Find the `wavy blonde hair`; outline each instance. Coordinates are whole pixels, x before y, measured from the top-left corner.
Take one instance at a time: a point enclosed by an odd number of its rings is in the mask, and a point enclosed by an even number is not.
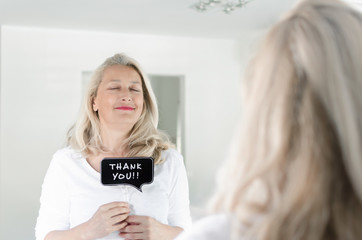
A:
[[[104,71],[109,67],[116,65],[121,65],[131,67],[141,76],[144,99],[143,109],[139,119],[132,128],[128,138],[125,141],[129,149],[128,156],[140,156],[153,157],[156,164],[163,162],[161,158],[161,151],[167,149],[172,146],[165,134],[157,130],[158,118],[158,110],[155,96],[151,87],[150,82],[147,76],[140,66],[135,60],[124,54],[117,54],[105,60],[105,62],[96,69],[91,79],[84,97],[80,113],[76,123],[72,126],[68,132],[67,142],[72,148],[81,152],[84,157],[100,152],[107,152],[103,145],[100,130],[100,123],[98,113],[93,111],[93,101],[97,94],[98,88],[102,80]]]
[[[240,229],[234,227],[233,238],[238,239],[241,235],[260,240],[309,240],[362,239],[362,49],[362,17],[360,13],[338,0],[307,0],[301,2],[272,28],[261,46],[260,52],[252,61],[245,82],[245,103],[243,123],[236,157],[230,159],[220,176],[221,187],[214,198],[213,205],[216,211],[226,211],[235,214],[244,228]]]

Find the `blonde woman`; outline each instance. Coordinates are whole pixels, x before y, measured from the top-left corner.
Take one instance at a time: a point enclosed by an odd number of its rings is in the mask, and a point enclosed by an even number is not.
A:
[[[262,45],[259,53],[252,63],[246,79],[244,117],[242,124],[241,140],[238,144],[238,155],[227,163],[220,178],[221,188],[217,193],[213,203],[219,215],[209,217],[196,224],[193,229],[180,236],[177,240],[194,239],[202,240],[229,239],[285,240],[334,240],[341,239],[358,240],[362,239],[362,61],[362,17],[360,13],[338,0],[307,0],[301,2],[271,29]]]
[[[170,144],[157,129],[158,113],[155,97],[147,77],[135,60],[123,54],[116,54],[105,61],[96,71],[91,81],[78,119],[68,134],[68,147],[57,151],[54,155],[42,186],[41,205],[36,227],[36,236],[38,240],[73,239],[172,239],[191,223],[189,207],[188,184],[182,156],[170,147]],[[100,181],[100,161],[106,157],[125,157],[127,156],[145,156],[154,158],[155,166],[154,180],[152,184],[144,185],[141,192],[130,186],[104,186]]]

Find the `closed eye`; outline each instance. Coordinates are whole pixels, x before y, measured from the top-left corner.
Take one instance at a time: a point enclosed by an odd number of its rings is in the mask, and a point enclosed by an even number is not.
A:
[[[116,90],[120,89],[120,87],[110,87],[109,90]]]
[[[131,91],[140,92],[140,90],[135,88],[132,88],[130,89]]]

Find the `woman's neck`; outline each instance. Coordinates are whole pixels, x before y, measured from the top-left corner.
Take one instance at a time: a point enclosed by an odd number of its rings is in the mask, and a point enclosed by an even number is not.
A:
[[[118,129],[110,129],[103,126],[101,128],[101,134],[103,145],[106,149],[108,151],[115,154],[122,155],[126,155],[127,151],[128,151],[127,147],[129,145],[124,141],[128,138],[130,130]]]

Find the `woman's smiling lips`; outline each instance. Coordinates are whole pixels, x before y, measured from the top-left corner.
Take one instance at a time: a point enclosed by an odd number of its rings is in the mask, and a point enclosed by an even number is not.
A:
[[[126,106],[119,106],[121,107],[117,107],[114,109],[129,111],[131,111],[135,109],[134,107]]]

